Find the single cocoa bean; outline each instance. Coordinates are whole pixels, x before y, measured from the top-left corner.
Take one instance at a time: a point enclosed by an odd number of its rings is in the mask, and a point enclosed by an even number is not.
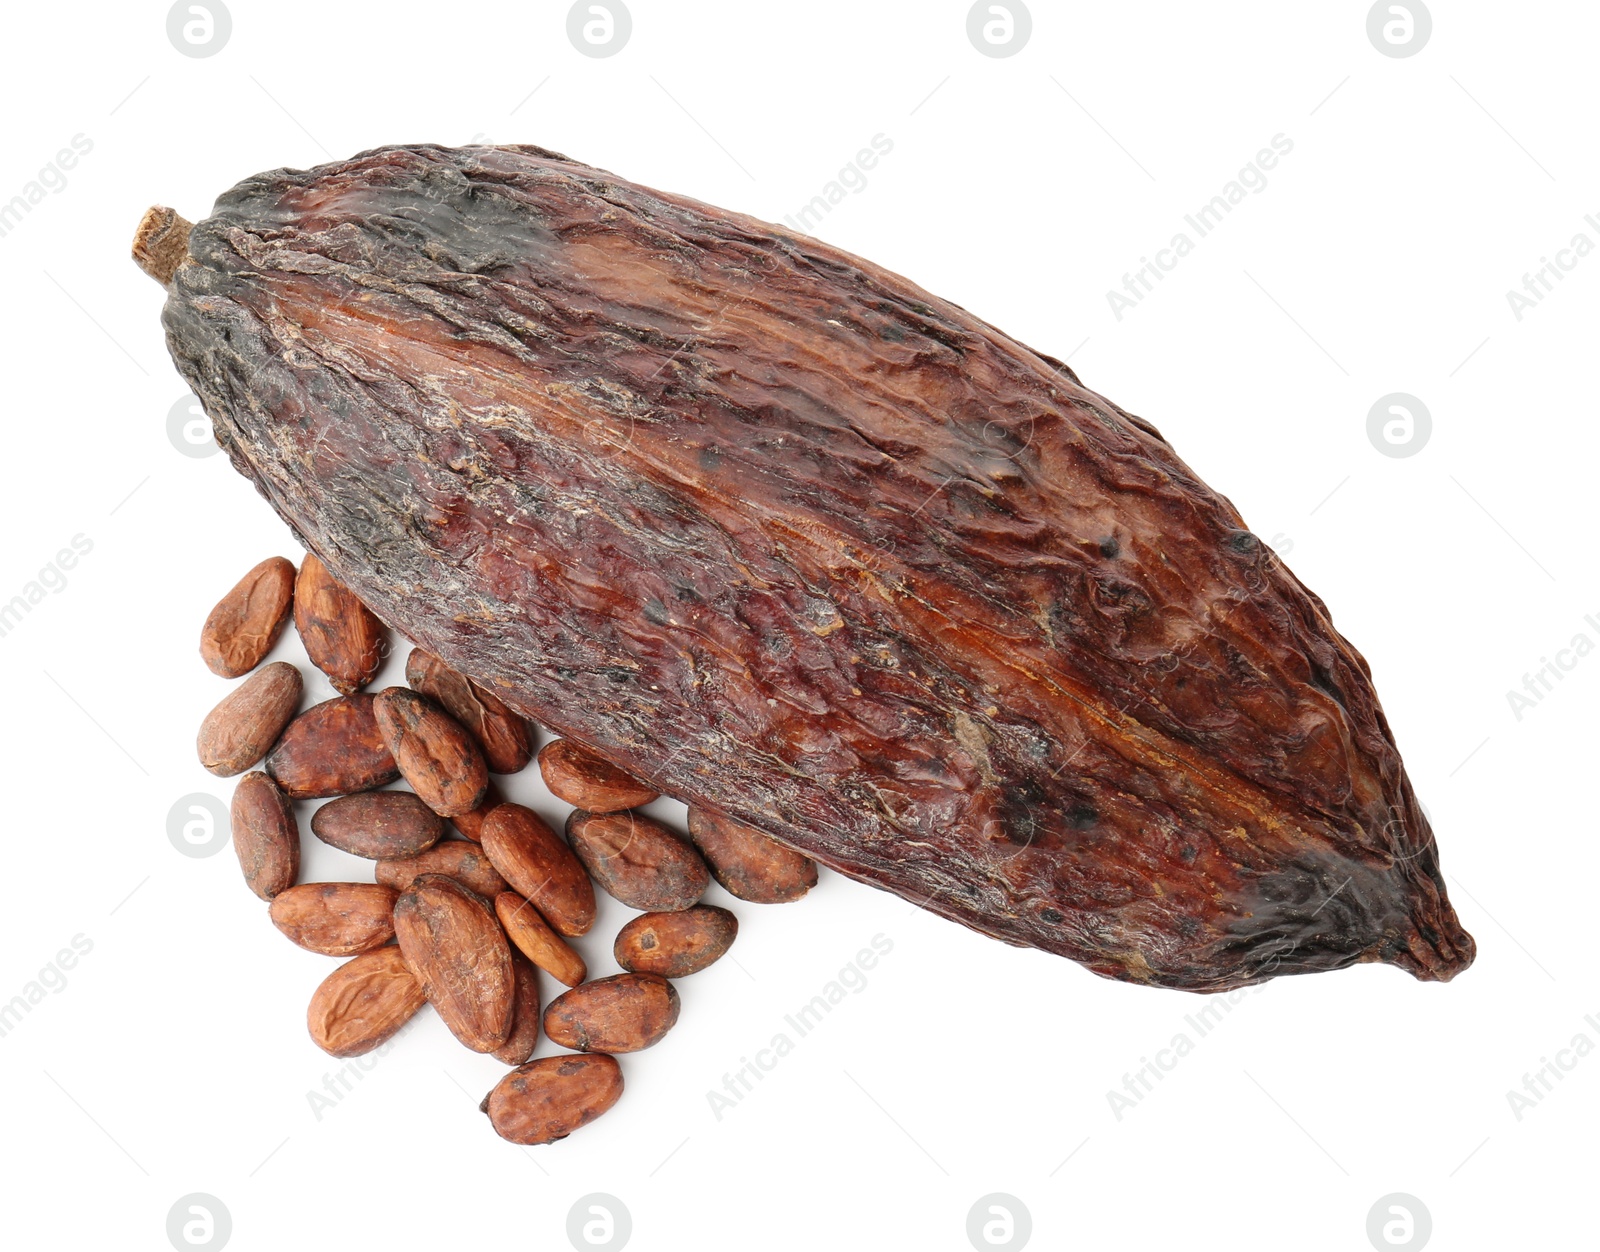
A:
[[[496,1059],[513,1066],[520,1066],[531,1058],[541,1032],[540,985],[537,968],[518,951],[512,953],[515,983],[512,1027],[505,1044],[493,1052]]]
[[[597,910],[592,881],[572,849],[535,812],[523,806],[509,803],[498,806],[482,825],[482,847],[495,867],[517,893],[532,902],[557,933],[568,938],[584,934],[592,927]]]
[[[243,676],[262,662],[279,640],[290,616],[296,572],[294,565],[283,557],[271,557],[252,568],[212,609],[202,628],[200,644],[201,657],[211,671],[227,679]]]
[[[465,813],[453,816],[449,820],[458,832],[464,837],[474,842],[480,842],[482,825],[494,808],[505,801],[491,778],[480,803],[473,809]]]
[[[480,1106],[501,1138],[524,1146],[554,1143],[588,1124],[615,1105],[624,1087],[620,1066],[612,1057],[603,1055],[571,1056],[545,1057],[517,1068],[499,1081]]]
[[[386,639],[383,625],[348,588],[334,578],[316,554],[308,554],[302,563],[294,590],[294,620],[309,658],[342,695],[352,695],[373,680],[382,665]]]
[[[699,905],[682,911],[646,913],[632,919],[619,932],[614,944],[614,956],[620,966],[630,972],[652,973],[668,978],[680,978],[699,972],[720,958],[729,948],[737,935],[738,923],[734,914],[721,907]]]
[[[467,840],[445,840],[415,856],[380,860],[375,864],[375,877],[378,882],[402,890],[409,888],[416,879],[425,874],[441,874],[454,879],[477,894],[491,900],[507,889],[507,884],[478,845]]]
[[[658,792],[586,747],[570,739],[559,739],[545,745],[538,754],[540,772],[547,787],[556,797],[580,809],[598,813],[607,813],[639,807],[658,798]]]
[[[349,882],[304,883],[287,889],[273,899],[268,913],[272,921],[293,943],[308,950],[331,956],[350,956],[382,947],[394,938],[393,909],[399,894],[395,889],[375,883]]]
[[[399,778],[399,770],[379,731],[370,693],[336,697],[308,709],[288,725],[264,766],[291,797],[298,799],[319,798],[361,792],[380,787]]]
[[[338,967],[317,987],[308,1010],[308,1028],[315,1044],[332,1055],[343,1058],[365,1054],[392,1038],[426,1002],[421,984],[409,968],[399,947],[387,946],[357,956]]]
[[[679,1017],[680,1001],[676,989],[667,979],[651,973],[625,973],[589,982],[560,995],[546,1009],[543,1020],[546,1035],[557,1045],[584,1052],[621,1053],[639,1051],[654,1045],[669,1031]]]
[[[491,1053],[506,1044],[513,1022],[515,979],[509,944],[487,901],[455,880],[440,874],[419,876],[400,896],[394,908],[394,923],[400,948],[429,1000],[454,1035],[472,1051]]]
[[[209,772],[222,777],[234,776],[262,761],[294,716],[302,695],[303,681],[298,668],[286,662],[274,662],[247,678],[214,707],[203,721],[196,740],[200,762]]]
[[[530,725],[493,693],[473,682],[431,654],[415,648],[408,657],[406,668],[406,685],[438,703],[477,740],[491,772],[509,774],[521,771],[533,756]]]
[[[479,804],[488,785],[487,767],[478,745],[461,725],[428,699],[405,687],[390,687],[377,694],[375,708],[380,731],[403,776],[425,803],[441,816],[452,817],[469,812]]]
[[[567,836],[577,857],[605,890],[627,906],[646,911],[675,911],[688,908],[698,901],[710,882],[706,864],[692,845],[684,838],[653,819],[634,813],[598,814],[575,811],[567,818]]]
[[[494,899],[495,912],[511,943],[531,961],[569,987],[575,987],[587,979],[587,969],[582,957],[555,932],[531,902],[514,892],[506,891],[498,894]]]
[[[692,804],[688,810],[688,831],[718,883],[738,899],[760,903],[778,903],[798,900],[818,883],[817,863],[750,827]]]
[[[357,856],[373,859],[410,857],[419,854],[437,843],[444,833],[444,821],[413,793],[401,791],[369,791],[332,800],[318,809],[311,817],[311,830],[325,843]]]
[[[269,775],[253,771],[240,779],[232,797],[230,813],[231,838],[247,884],[258,898],[269,901],[295,884],[298,876],[300,860],[300,840],[297,822],[289,800]]]

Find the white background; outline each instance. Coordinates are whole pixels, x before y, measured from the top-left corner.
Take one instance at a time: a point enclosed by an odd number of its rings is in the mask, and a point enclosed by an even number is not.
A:
[[[1427,1206],[1439,1250],[1590,1246],[1600,1059],[1588,1055],[1518,1120],[1506,1095],[1580,1033],[1600,1044],[1592,933],[1597,855],[1592,770],[1600,657],[1588,657],[1519,721],[1505,696],[1600,613],[1594,557],[1594,349],[1600,256],[1587,258],[1519,322],[1505,295],[1600,212],[1592,64],[1600,11],[1587,4],[1434,3],[1432,40],[1413,58],[1380,56],[1366,36],[1366,3],[1034,4],[1032,41],[1013,58],[981,57],[965,37],[965,3],[634,4],[632,42],[609,60],[578,55],[558,3],[376,4],[232,0],[232,39],[212,58],[182,57],[167,40],[165,4],[11,5],[6,18],[0,202],[21,191],[79,133],[94,147],[0,242],[0,332],[8,381],[0,602],[22,591],[76,534],[94,547],[1,643],[10,874],[0,914],[0,1003],[21,992],[77,934],[94,947],[0,1042],[1,1174],[7,1247],[165,1248],[168,1209],[198,1191],[227,1207],[234,1249],[459,1246],[565,1248],[567,1211],[586,1192],[615,1195],[633,1216],[632,1248],[965,1248],[972,1203],[1000,1191],[1027,1206],[1036,1248],[1364,1249],[1373,1202],[1404,1191]],[[430,1012],[320,1121],[306,1099],[337,1066],[305,1037],[305,1001],[333,962],[291,947],[243,885],[234,856],[180,856],[165,827],[180,796],[230,791],[194,761],[194,728],[227,687],[195,655],[200,620],[241,571],[273,552],[299,558],[282,525],[222,457],[186,458],[167,439],[166,416],[185,391],[163,350],[159,290],[126,259],[134,224],[152,202],[200,219],[218,193],[256,170],[313,164],[387,142],[537,142],[631,179],[772,219],[794,213],[880,132],[894,149],[816,230],[1070,362],[1088,385],[1151,420],[1320,596],[1368,661],[1416,786],[1432,812],[1454,902],[1481,955],[1452,985],[1421,985],[1389,966],[1278,981],[1249,994],[1203,1039],[1184,1021],[1204,999],[1103,981],[1056,957],[1008,948],[833,875],[794,906],[741,905],[736,957],[682,983],[682,1022],[659,1047],[624,1060],[628,1089],[615,1111],[561,1145],[525,1150],[498,1141],[475,1105],[504,1068],[459,1047]],[[1295,146],[1247,201],[1119,322],[1105,296],[1279,132]],[[879,933],[894,944],[868,981],[719,1121],[706,1096]],[[1397,390],[1426,402],[1434,434],[1415,457],[1380,456],[1365,434],[1369,407]],[[1115,1117],[1106,1094],[1181,1031],[1196,1045],[1133,1110]],[[308,845],[309,878],[366,877],[367,864]],[[599,974],[626,911],[613,903],[582,948]],[[512,792],[560,818],[531,771]]]

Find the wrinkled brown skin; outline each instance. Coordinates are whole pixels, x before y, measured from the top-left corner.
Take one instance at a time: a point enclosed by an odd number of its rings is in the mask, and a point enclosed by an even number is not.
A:
[[[725,954],[737,936],[738,922],[733,913],[716,906],[700,905],[682,911],[645,913],[629,921],[619,932],[614,943],[614,957],[625,971],[656,974],[671,979],[689,976],[706,968]]]
[[[587,966],[583,959],[548,923],[533,904],[515,892],[503,891],[494,898],[495,913],[510,941],[524,956],[568,987],[577,986],[587,978]]]
[[[413,649],[406,660],[406,685],[436,702],[475,738],[482,751],[489,770],[495,773],[511,774],[521,771],[532,758],[532,739],[529,724],[494,694],[484,690],[422,649]]]
[[[371,791],[334,799],[317,809],[310,822],[313,833],[325,843],[354,855],[371,859],[394,859],[416,856],[436,844],[444,833],[445,821],[425,805],[417,795],[402,791]]]
[[[404,890],[423,874],[440,874],[453,878],[477,894],[491,900],[507,889],[507,884],[478,845],[467,840],[449,840],[438,843],[424,852],[412,857],[379,860],[374,868],[374,877],[378,883]]]
[[[513,1022],[515,979],[509,944],[488,902],[451,877],[425,874],[413,881],[396,902],[394,913],[396,936],[407,963],[417,976],[430,1003],[457,1039],[474,1052],[493,1053],[507,1042]]]
[[[571,805],[590,812],[609,813],[642,806],[658,798],[658,792],[571,739],[560,739],[547,744],[538,754],[539,767],[544,782],[553,795]]]
[[[315,554],[308,554],[302,563],[294,591],[294,621],[310,661],[328,677],[335,690],[348,696],[370,683],[382,667],[385,637],[382,624],[347,587],[334,577]]]
[[[648,189],[536,147],[389,147],[310,171],[274,171],[241,182],[194,229],[163,313],[169,348],[237,468],[381,618],[536,721],[585,743],[663,792],[753,826],[827,865],[996,937],[1066,955],[1107,977],[1205,992],[1378,960],[1442,981],[1469,965],[1475,949],[1447,902],[1436,850],[1361,657],[1334,629],[1326,609],[1147,423],[1084,387],[1070,369],[870,262],[754,219]]]
[[[504,1076],[480,1105],[498,1134],[514,1144],[535,1145],[554,1143],[588,1124],[615,1105],[623,1090],[620,1064],[607,1055],[564,1055],[543,1058],[521,1067]]]
[[[452,825],[463,837],[476,843],[481,842],[483,824],[494,809],[504,802],[504,797],[491,779],[479,804],[473,809],[465,813],[455,815],[449,819]]]
[[[559,935],[569,938],[588,933],[596,917],[596,899],[588,872],[568,844],[533,811],[523,806],[507,803],[496,808],[482,826],[482,847],[494,866],[515,892],[532,902]]]
[[[272,901],[268,914],[276,927],[295,944],[310,951],[332,956],[349,956],[383,947],[395,937],[392,913],[399,893],[393,888],[374,883],[348,882],[304,883],[281,892]]]
[[[288,725],[264,764],[266,769],[293,799],[310,799],[358,793],[386,785],[399,777],[399,770],[380,733],[373,709],[374,696],[364,693],[336,697],[308,709]]]
[[[204,768],[221,777],[235,776],[263,760],[297,712],[304,684],[297,667],[285,662],[275,662],[247,678],[207,714],[197,735],[197,753]]]
[[[271,651],[283,633],[291,613],[296,572],[294,565],[283,557],[271,557],[252,568],[213,608],[202,627],[200,653],[210,671],[226,678],[237,678],[254,669]]]
[[[674,911],[689,908],[700,899],[710,882],[707,865],[688,841],[652,818],[636,813],[594,814],[575,811],[567,818],[566,832],[574,852],[594,879],[611,895],[629,907],[647,911]]]
[[[376,1048],[394,1036],[427,1002],[421,985],[411,971],[398,947],[388,946],[355,957],[331,973],[316,990],[308,1009],[308,1028],[316,1045],[336,1057],[360,1056]]]
[[[491,1054],[497,1059],[512,1066],[521,1066],[531,1058],[541,1033],[540,980],[536,966],[519,952],[512,952],[512,959],[515,976],[513,1019],[511,1030],[505,1043]]]
[[[298,877],[300,862],[300,837],[297,823],[290,801],[270,776],[262,772],[252,772],[241,778],[235,788],[230,805],[231,838],[247,885],[261,899],[270,901],[294,885]]]
[[[409,688],[391,687],[377,694],[374,707],[379,729],[405,780],[431,809],[445,818],[470,813],[481,802],[488,785],[488,771],[481,750],[469,733],[437,705]]]
[[[644,1050],[659,1042],[677,1021],[680,1009],[679,993],[667,979],[652,973],[625,973],[587,982],[560,995],[546,1008],[543,1021],[546,1035],[557,1045],[579,1051],[618,1054]]]
[[[785,903],[802,898],[819,880],[815,862],[750,827],[695,806],[689,806],[687,824],[689,835],[706,861],[715,880],[738,899],[758,903]]]

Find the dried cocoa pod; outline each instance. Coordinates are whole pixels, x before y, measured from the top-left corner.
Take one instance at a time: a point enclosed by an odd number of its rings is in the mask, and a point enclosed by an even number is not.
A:
[[[303,681],[297,667],[285,662],[274,662],[252,675],[227,695],[204,719],[197,737],[197,751],[202,765],[213,774],[224,777],[234,776],[263,760],[294,716],[302,694]]]
[[[1378,960],[1442,981],[1469,965],[1475,948],[1449,906],[1431,828],[1413,792],[1364,662],[1315,598],[1147,423],[1086,388],[1069,368],[881,267],[780,227],[641,186],[540,148],[388,146],[309,171],[276,170],[241,182],[191,231],[162,313],[170,351],[232,459],[312,549],[388,622],[526,716],[580,741],[669,794],[759,829],[818,861],[997,938],[1066,955],[1107,977],[1205,992]],[[163,278],[168,217],[155,212],[141,233],[141,263]]]
[[[317,987],[308,1010],[308,1028],[315,1044],[335,1057],[352,1057],[370,1052],[394,1036],[426,1002],[421,984],[410,969],[398,947],[388,946],[357,956],[338,967]]]
[[[558,798],[580,809],[598,813],[606,813],[639,807],[656,799],[660,793],[571,739],[560,739],[547,743],[538,755],[540,771],[547,788]]]
[[[503,797],[491,779],[478,805],[468,812],[450,817],[450,822],[462,836],[474,842],[481,842],[481,832],[483,824],[490,813],[504,801]]]
[[[535,964],[569,987],[575,987],[587,979],[587,967],[581,956],[556,933],[531,902],[514,892],[504,891],[494,897],[495,913],[513,946]]]
[[[435,701],[477,740],[490,771],[503,774],[516,773],[525,767],[533,756],[531,733],[527,722],[494,694],[481,688],[434,656],[420,649],[413,649],[406,662],[406,682],[409,687]]]
[[[267,758],[265,768],[292,798],[303,799],[330,797],[366,791],[386,785],[399,777],[399,770],[380,733],[373,708],[374,697],[364,692],[349,696],[339,696],[309,708],[290,723]]]
[[[804,896],[818,881],[817,865],[808,857],[789,849],[757,830],[691,804],[687,821],[689,835],[709,866],[711,874],[721,886],[739,899],[760,903],[792,902]]]
[[[376,882],[402,890],[409,888],[416,879],[425,874],[440,874],[453,878],[477,894],[491,900],[507,889],[507,884],[477,844],[463,840],[449,840],[438,843],[416,856],[379,860],[375,866]]]
[[[491,1053],[506,1044],[513,1022],[515,978],[509,945],[487,901],[454,879],[432,873],[418,878],[398,897],[393,914],[397,938],[408,965],[417,976],[428,999],[452,1033],[472,1051]]]
[[[375,708],[380,731],[403,776],[425,803],[441,816],[452,817],[470,812],[479,804],[488,785],[487,768],[481,750],[465,729],[435,704],[407,687],[391,687],[377,694]]]
[[[272,557],[257,564],[220,600],[207,617],[201,633],[200,652],[210,671],[228,679],[247,674],[262,662],[279,640],[290,616],[296,572],[294,565],[283,557]]]
[[[652,973],[624,973],[582,984],[554,999],[545,1011],[543,1022],[546,1035],[557,1045],[584,1052],[624,1053],[642,1050],[656,1044],[677,1021],[680,1007],[678,992],[667,979]]]
[[[650,817],[633,813],[597,814],[574,811],[567,819],[566,832],[575,854],[592,876],[607,892],[629,907],[645,911],[675,911],[688,908],[698,901],[709,884],[709,873],[703,859],[688,841]]]
[[[251,772],[240,779],[232,796],[230,811],[231,838],[247,884],[259,898],[269,901],[296,883],[300,862],[300,842],[298,826],[290,801],[270,776],[262,772]]]
[[[335,578],[315,554],[306,554],[294,588],[294,622],[312,664],[326,674],[337,692],[349,696],[370,683],[382,667],[386,638],[382,624],[351,590]]]
[[[413,793],[400,791],[370,791],[330,800],[313,814],[310,822],[313,833],[325,843],[357,856],[376,860],[414,857],[436,844],[444,832],[444,821]]]
[[[287,889],[274,898],[268,911],[273,924],[295,944],[308,950],[331,956],[350,956],[382,947],[394,939],[393,910],[399,893],[395,889],[375,883],[347,882],[304,883]]]
[[[514,892],[531,901],[558,934],[571,938],[587,933],[595,920],[596,902],[590,876],[572,850],[537,814],[524,806],[508,803],[496,807],[482,827],[482,848]]]
[[[554,1143],[594,1120],[615,1105],[624,1087],[620,1066],[611,1056],[601,1055],[546,1057],[522,1066],[501,1078],[480,1106],[501,1138],[523,1146]]]
[[[538,969],[519,952],[512,951],[512,960],[515,976],[515,983],[512,1027],[505,1043],[493,1053],[496,1059],[513,1066],[521,1066],[531,1058],[541,1032],[541,1009]]]
[[[704,969],[725,954],[737,936],[738,920],[729,910],[714,906],[699,905],[682,911],[646,913],[632,919],[620,930],[614,944],[614,956],[620,966],[626,971],[656,974],[669,979],[685,977]]]

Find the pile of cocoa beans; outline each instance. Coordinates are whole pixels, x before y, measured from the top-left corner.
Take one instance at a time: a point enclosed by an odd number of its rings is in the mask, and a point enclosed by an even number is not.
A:
[[[573,808],[560,835],[529,807],[502,801],[491,776],[517,773],[535,759],[536,730],[498,697],[420,649],[407,657],[405,686],[367,693],[389,650],[386,628],[312,554],[299,567],[278,556],[253,567],[214,608],[202,628],[201,655],[214,674],[242,681],[205,717],[196,743],[203,766],[217,776],[240,776],[231,803],[232,841],[246,881],[279,931],[302,948],[345,960],[314,990],[307,1013],[311,1039],[336,1058],[359,1056],[385,1043],[428,1003],[463,1045],[514,1066],[481,1104],[499,1135],[518,1144],[554,1143],[613,1107],[624,1085],[617,1055],[653,1046],[674,1026],[681,1004],[672,980],[695,974],[728,952],[739,925],[729,910],[699,903],[712,877],[740,900],[769,904],[799,899],[818,881],[815,863],[748,827],[691,806],[685,835],[636,810],[657,798],[657,791],[571,738],[547,742],[536,756],[547,790]],[[301,834],[297,803],[326,800],[309,818],[314,837],[374,864],[373,882],[300,882]],[[617,933],[612,950],[622,974],[590,980],[586,961],[571,941],[590,932],[596,917],[595,883],[638,914]],[[341,694],[302,711],[303,676],[295,664],[266,661],[292,617],[309,659]],[[569,989],[541,1005],[541,970]],[[567,1052],[532,1059],[540,1034]]]

